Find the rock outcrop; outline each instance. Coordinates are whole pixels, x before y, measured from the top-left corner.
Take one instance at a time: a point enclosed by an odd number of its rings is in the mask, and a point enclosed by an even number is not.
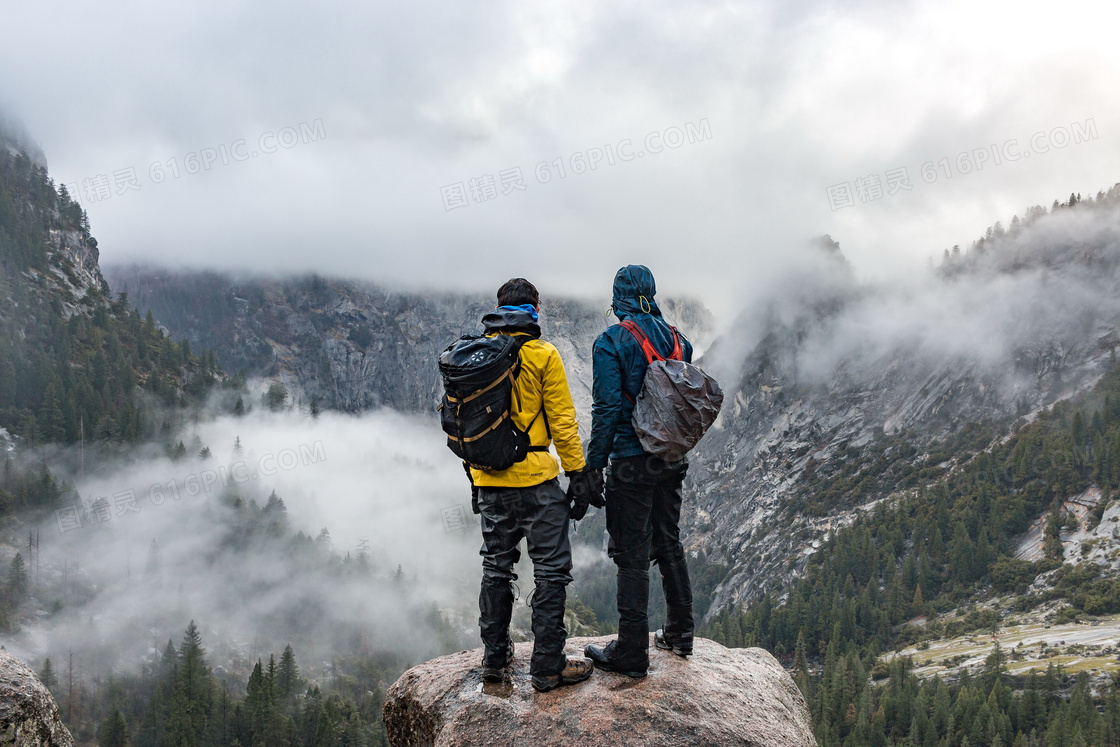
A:
[[[694,655],[687,660],[651,647],[650,674],[642,681],[597,670],[587,682],[541,694],[532,689],[528,672],[532,643],[517,644],[511,681],[497,685],[483,684],[479,671],[481,650],[466,651],[434,659],[405,672],[387,693],[383,719],[393,747],[453,747],[476,745],[544,747],[573,744],[626,747],[634,746],[753,745],[772,747],[816,745],[804,699],[792,679],[769,653],[761,649],[728,649],[709,640],[697,639]],[[610,638],[569,638],[568,655],[579,655],[587,643],[603,643]]]
[[[22,747],[74,747],[74,739],[61,721],[56,703],[48,690],[38,679],[31,669],[7,652],[0,648],[0,745],[18,745]]]

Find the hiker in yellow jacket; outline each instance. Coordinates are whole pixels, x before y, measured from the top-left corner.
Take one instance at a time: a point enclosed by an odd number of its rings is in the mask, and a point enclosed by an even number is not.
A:
[[[531,309],[510,304],[513,308],[500,307],[484,316],[483,325],[488,334],[505,334],[534,337],[520,347],[521,370],[514,384],[514,410],[511,414],[514,424],[529,435],[533,447],[547,447],[553,442],[566,473],[582,470],[585,463],[578,428],[577,418],[564,367],[558,350],[550,343],[539,339],[540,331]],[[530,487],[558,478],[561,465],[548,450],[529,452],[523,460],[502,471],[472,469],[472,483],[478,487]]]
[[[561,356],[554,346],[542,340],[538,319],[540,300],[536,287],[521,277],[505,283],[497,292],[498,308],[482,318],[486,334],[526,335],[532,338],[520,347],[520,372],[515,380],[511,416],[516,427],[528,434],[532,448],[521,461],[502,471],[471,469],[473,502],[481,518],[483,573],[480,595],[480,627],[484,648],[482,678],[493,683],[504,680],[515,653],[509,633],[514,597],[511,582],[517,579],[513,569],[520,557],[519,544],[524,537],[533,563],[535,586],[532,596],[534,647],[530,668],[534,689],[545,691],[586,679],[594,669],[588,659],[567,659],[564,653],[566,633],[563,623],[567,586],[571,581],[572,556],[568,532],[570,518],[583,518],[590,496],[599,496],[603,489],[587,483],[599,475],[586,470],[576,415]],[[561,489],[558,479],[561,465],[570,479],[568,494]],[[546,449],[554,442],[561,463]]]

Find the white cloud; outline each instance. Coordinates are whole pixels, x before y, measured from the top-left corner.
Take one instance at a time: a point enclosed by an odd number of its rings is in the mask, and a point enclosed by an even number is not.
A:
[[[0,97],[42,142],[57,179],[71,181],[134,165],[141,174],[142,190],[93,204],[88,210],[106,262],[151,261],[198,266],[314,270],[415,286],[491,287],[497,270],[517,267],[580,293],[604,293],[617,266],[638,260],[658,269],[666,290],[704,290],[718,307],[735,306],[803,237],[828,232],[841,241],[861,276],[885,277],[908,271],[948,245],[965,244],[992,222],[1069,192],[1094,192],[1113,183],[1120,113],[1111,85],[1120,71],[1120,55],[1109,36],[1111,7],[1101,1],[1058,13],[1051,5],[956,2],[907,3],[580,3],[554,8],[518,5],[388,4],[203,3],[155,9],[137,2],[98,7],[49,2],[29,5],[6,4]],[[534,165],[571,154],[706,118],[713,139],[541,184],[532,175]],[[920,164],[1089,119],[1097,125],[1098,139],[926,184],[918,175]],[[229,143],[318,119],[324,122],[327,139],[151,185],[147,166]],[[445,213],[439,187],[514,166],[522,167],[528,189]],[[914,189],[831,212],[824,187],[906,165]]]

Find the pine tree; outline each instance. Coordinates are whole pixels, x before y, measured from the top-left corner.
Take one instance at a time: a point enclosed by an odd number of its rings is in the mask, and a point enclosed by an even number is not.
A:
[[[367,747],[370,743],[367,736],[368,730],[356,714],[352,714],[344,736],[344,744],[348,747]]]
[[[29,582],[27,573],[23,558],[21,553],[17,552],[11,561],[10,566],[8,580],[8,588],[12,598],[17,601],[21,601],[26,597],[29,587]]]
[[[50,658],[46,658],[42,668],[38,676],[41,683],[49,690],[54,691],[58,684],[57,677]]]
[[[268,390],[262,397],[263,403],[270,410],[274,412],[282,410],[287,403],[289,394],[287,389],[281,382],[275,382],[269,386]]]
[[[279,665],[276,684],[278,697],[284,701],[295,694],[299,679],[299,672],[291,644],[285,646]]]
[[[916,587],[911,607],[911,612],[914,617],[917,617],[923,615],[925,611],[925,601],[922,592],[922,588],[919,582]]]
[[[252,746],[262,745],[266,747],[283,743],[290,724],[278,706],[276,689],[277,669],[274,658],[270,656],[270,660],[267,670],[263,668],[259,658],[251,674],[247,688],[248,694],[245,701],[246,711],[251,724]]]
[[[333,701],[329,700],[321,706],[316,721],[316,728],[312,747],[339,747],[338,717],[333,705]]]
[[[245,701],[245,708],[251,722],[259,720],[267,705],[268,698],[265,690],[263,668],[259,658],[250,675],[247,685],[247,695]]]
[[[268,533],[273,537],[284,537],[288,530],[288,521],[286,507],[282,500],[273,489],[262,511],[262,517],[266,523]]]
[[[127,724],[118,707],[114,706],[110,715],[103,720],[98,731],[98,741],[99,747],[127,747],[129,743],[129,732]]]
[[[1043,548],[1046,557],[1058,560],[1063,559],[1064,549],[1060,536],[1061,530],[1061,504],[1055,500],[1046,524]]]
[[[62,441],[66,438],[65,420],[55,383],[48,384],[45,391],[42,405],[39,411],[39,426],[38,430],[43,439],[50,441]]]
[[[808,658],[806,654],[806,645],[805,643],[804,630],[798,632],[797,642],[795,647],[794,664],[794,675],[795,681],[801,690],[806,699],[810,699],[810,680],[808,668]]]
[[[177,655],[177,671],[171,717],[173,737],[183,745],[199,745],[206,732],[212,693],[212,679],[206,660],[201,638],[193,619],[188,626]]]

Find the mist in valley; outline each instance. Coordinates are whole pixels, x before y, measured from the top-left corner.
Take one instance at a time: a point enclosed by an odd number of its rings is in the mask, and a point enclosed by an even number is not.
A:
[[[150,661],[194,619],[217,665],[247,670],[256,659],[292,645],[308,666],[308,674],[322,673],[334,656],[389,655],[406,664],[476,641],[475,611],[480,566],[478,529],[469,510],[469,487],[459,464],[447,452],[442,434],[433,421],[383,410],[354,415],[325,412],[314,418],[296,408],[275,413],[260,405],[244,416],[198,413],[191,424],[162,444],[150,444],[115,458],[104,448],[77,446],[49,456],[56,477],[74,486],[62,507],[30,530],[38,534],[38,551],[26,556],[32,581],[30,616],[4,644],[31,662],[50,656],[58,663],[74,651],[88,674],[104,675]],[[173,454],[180,441],[187,453]]]

